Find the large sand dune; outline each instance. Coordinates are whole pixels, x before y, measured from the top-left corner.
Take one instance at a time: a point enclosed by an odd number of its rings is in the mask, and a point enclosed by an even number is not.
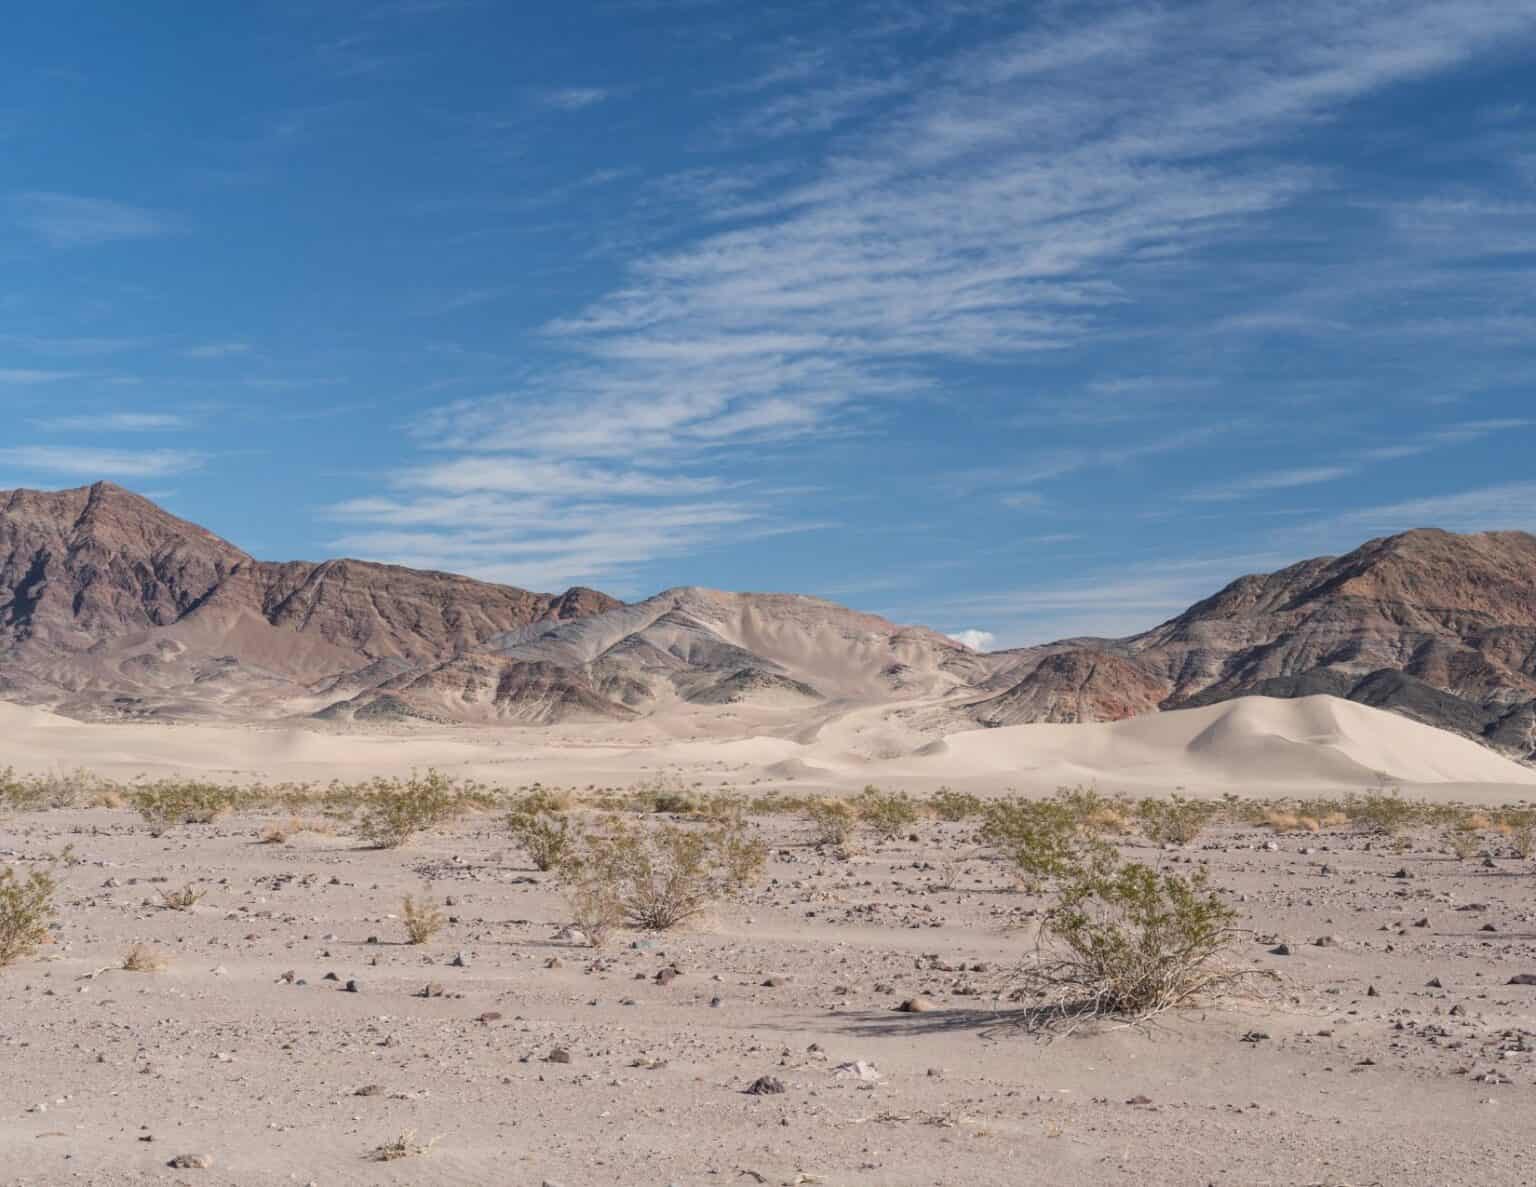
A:
[[[1112,723],[1061,725],[1035,724],[953,733],[942,739],[904,728],[879,706],[854,708],[795,738],[773,735],[765,722],[743,717],[733,734],[655,736],[653,726],[631,723],[581,732],[550,728],[409,729],[373,732],[321,732],[307,727],[80,723],[37,709],[0,703],[0,763],[35,771],[86,768],[119,778],[176,773],[218,778],[349,779],[431,766],[506,783],[544,782],[623,784],[664,772],[711,781],[817,784],[834,788],[874,781],[924,790],[946,783],[979,791],[1048,790],[1062,784],[1093,782],[1105,791],[1277,794],[1368,786],[1382,776],[1425,795],[1480,799],[1521,798],[1536,786],[1536,772],[1459,736],[1338,698],[1320,696],[1298,699],[1245,698],[1204,708],[1155,714]]]

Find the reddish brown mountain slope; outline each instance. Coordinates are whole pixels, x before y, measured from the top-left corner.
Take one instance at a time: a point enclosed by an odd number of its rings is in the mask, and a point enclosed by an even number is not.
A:
[[[0,686],[51,702],[116,690],[123,706],[167,705],[166,698],[209,701],[275,691],[280,685],[352,680],[363,684],[419,664],[442,662],[529,623],[602,613],[623,603],[595,591],[574,588],[561,595],[539,594],[453,575],[350,560],[280,563],[261,562],[204,529],[170,515],[148,500],[109,483],[60,492],[0,491]]]

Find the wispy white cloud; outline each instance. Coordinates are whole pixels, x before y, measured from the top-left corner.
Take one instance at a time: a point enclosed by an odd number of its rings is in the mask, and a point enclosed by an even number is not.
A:
[[[33,419],[30,423],[44,431],[142,432],[177,430],[186,428],[189,423],[185,416],[172,413],[116,412]]]
[[[103,449],[68,446],[29,445],[0,449],[0,461],[24,473],[32,472],[89,479],[142,478],[182,473],[200,468],[206,460],[205,455],[192,451],[163,449],[136,451]]]
[[[1536,531],[1536,482],[1512,482],[1479,487],[1452,493],[1424,497],[1353,510],[1327,522],[1330,527],[1356,532],[1392,533],[1424,527],[1437,527],[1453,531],[1473,531],[1499,529]]]
[[[568,111],[579,111],[598,105],[608,100],[613,95],[609,89],[597,87],[566,87],[546,90],[539,95],[539,101],[543,106]]]
[[[159,212],[107,199],[54,192],[29,192],[13,196],[10,202],[13,218],[20,225],[56,246],[68,247],[98,244],[118,240],[151,238],[171,233],[179,229],[178,221]]]
[[[726,118],[761,148],[749,169],[704,171],[677,183],[699,190],[710,217],[659,247],[633,249],[621,284],[543,328],[550,358],[498,392],[435,409],[415,426],[421,443],[450,454],[430,486],[400,487],[406,502],[433,492],[531,494],[538,465],[575,484],[564,500],[604,499],[616,515],[643,500],[694,505],[688,482],[719,481],[762,445],[860,430],[874,406],[940,391],[957,367],[1041,362],[1126,334],[1126,310],[1163,313],[1167,291],[1149,277],[1178,277],[1217,250],[1248,241],[1300,199],[1320,193],[1333,179],[1285,152],[1290,138],[1368,95],[1432,74],[1536,31],[1536,12],[1501,0],[1319,0],[1241,10],[1209,0],[1190,4],[1038,9],[1028,27],[928,63],[920,72],[838,67],[826,51],[792,69],[801,96],[823,96],[825,112],[766,75],[736,90],[750,106]],[[1230,414],[1135,439],[1039,452],[980,484],[1006,498],[1034,502],[1033,485],[1197,446],[1232,424]],[[1285,489],[1338,476],[1366,459],[1338,458],[1255,477],[1253,490]],[[1334,312],[1296,307],[1231,309],[1235,333],[1265,331]],[[803,132],[816,138],[791,170],[774,170],[773,142]],[[577,111],[610,97],[601,87],[547,92],[545,104]],[[1085,394],[1100,420],[1141,397],[1135,392]],[[686,474],[685,485],[658,491],[658,475]]]
[[[212,360],[247,355],[253,350],[251,344],[243,341],[225,341],[201,344],[185,348],[181,353],[183,357],[196,360]]]
[[[1223,484],[1201,488],[1190,492],[1183,497],[1189,501],[1212,502],[1236,500],[1251,494],[1271,492],[1336,481],[1356,473],[1354,467],[1340,465],[1290,468],[1249,475]]]
[[[21,368],[2,368],[0,372],[0,384],[15,385],[29,385],[58,382],[78,378],[80,372]]]

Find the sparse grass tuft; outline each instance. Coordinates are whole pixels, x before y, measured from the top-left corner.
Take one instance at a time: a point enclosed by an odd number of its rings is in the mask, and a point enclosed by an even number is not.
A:
[[[198,891],[189,885],[178,890],[168,891],[163,889],[159,891],[163,904],[166,908],[181,911],[189,910],[197,904],[206,895],[207,891]]]
[[[446,924],[446,916],[425,897],[418,901],[407,893],[402,902],[402,916],[410,945],[418,945],[428,943]]]
[[[417,1142],[415,1130],[405,1131],[396,1138],[377,1147],[367,1155],[371,1161],[387,1162],[425,1155],[433,1149],[439,1139],[435,1137],[424,1143]]]
[[[930,799],[929,805],[935,816],[941,821],[957,823],[981,814],[984,805],[980,798],[970,793],[959,792],[947,786],[941,786]]]
[[[238,798],[233,789],[214,784],[192,781],[162,780],[136,788],[128,794],[129,801],[147,823],[153,836],[161,836],[171,827],[181,824],[209,824],[234,808]]]
[[[169,965],[168,957],[156,950],[142,943],[133,945],[122,958],[121,968],[125,971],[145,973],[163,972]]]

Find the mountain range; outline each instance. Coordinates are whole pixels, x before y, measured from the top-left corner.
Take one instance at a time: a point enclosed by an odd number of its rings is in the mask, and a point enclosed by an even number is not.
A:
[[[445,573],[358,561],[267,563],[113,483],[62,491],[0,490],[0,697],[86,718],[266,720],[301,717],[354,723],[410,721],[532,724],[751,713],[787,729],[845,706],[880,706],[943,731],[1034,722],[1106,721],[1254,695],[1295,698],[1324,692],[1463,734],[1523,760],[1536,759],[1536,537],[1515,531],[1459,535],[1428,528],[1368,542],[1346,556],[1311,559],[1270,574],[1243,576],[1166,623],[1125,639],[1080,639],[981,654],[927,627],[904,626],[812,597],[677,588],[632,604],[584,587],[547,595]]]

